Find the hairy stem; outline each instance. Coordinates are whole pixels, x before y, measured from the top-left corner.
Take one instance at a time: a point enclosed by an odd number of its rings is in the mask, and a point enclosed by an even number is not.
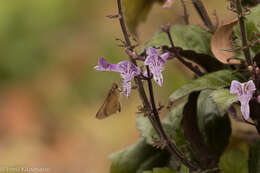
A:
[[[173,52],[176,58],[184,65],[192,71],[198,76],[202,76],[203,74],[199,69],[198,67],[192,65],[192,63],[185,61],[181,56],[175,46],[170,32],[169,27],[168,25],[166,29],[163,29],[163,30],[167,35],[170,41],[172,49],[173,49]]]
[[[183,9],[184,16],[185,24],[188,25],[189,23],[189,16],[186,5],[184,1],[185,0],[181,0],[182,5]]]
[[[131,47],[131,42],[129,38],[128,31],[127,33],[127,28],[126,26],[124,17],[122,7],[122,2],[121,0],[117,0],[118,9],[119,19],[121,27],[124,37],[125,40],[128,47]]]
[[[254,76],[254,80],[256,87],[256,94],[258,91],[258,87],[259,89],[258,82],[258,75],[256,71],[256,66],[253,62],[250,52],[250,45],[248,43],[247,37],[247,33],[245,23],[245,18],[242,5],[241,2],[241,0],[236,0],[236,7],[237,15],[239,23],[240,29],[242,40],[242,45],[243,49],[242,49],[247,62],[248,66],[252,66],[253,67],[252,72],[253,78]]]
[[[167,148],[171,154],[175,155],[179,158],[181,162],[191,170],[196,170],[196,167],[189,163],[189,161],[185,158],[183,154],[180,153],[175,144],[173,144],[163,128],[159,117],[158,110],[156,109],[153,92],[152,86],[151,79],[148,79],[149,90],[150,94],[151,102],[151,106],[148,99],[143,86],[141,79],[136,77],[135,82],[138,87],[138,91],[144,107],[149,113],[148,117],[154,128],[160,137],[164,139],[167,143],[166,144]],[[133,51],[133,47],[131,44],[127,30],[122,9],[122,5],[121,0],[117,0],[118,7],[119,19],[122,31],[125,39],[126,45],[127,48],[131,51]],[[136,60],[130,55],[132,54],[128,54],[130,59],[133,64],[137,65]],[[150,70],[149,73],[150,75]]]
[[[174,155],[175,155],[179,158],[182,163],[190,169],[190,171],[196,170],[197,168],[188,161],[185,157],[178,149],[176,145],[172,142],[170,138],[165,131],[160,120],[159,114],[157,109],[156,107],[155,100],[154,96],[153,91],[152,81],[151,78],[148,78],[148,85],[150,97],[150,100],[152,108],[153,115],[156,121],[158,129],[156,130],[160,130],[158,132],[162,138],[161,140],[163,140],[162,142],[166,144],[167,149]],[[146,65],[147,71],[148,76],[151,76],[149,67],[147,66]]]
[[[126,47],[131,51],[132,51],[132,46],[127,30],[122,9],[122,2],[121,0],[117,0],[118,12],[119,16],[119,20],[122,32],[123,32],[124,38],[126,43]],[[135,77],[134,81],[138,87],[139,95],[141,99],[145,109],[148,109],[149,107],[149,102],[144,89],[141,79]],[[137,65],[137,64],[136,60],[129,55],[130,60],[133,64]]]
[[[250,53],[250,49],[248,45],[247,36],[247,34],[244,20],[245,18],[243,12],[242,3],[241,5],[241,0],[236,0],[237,15],[239,23],[240,29],[242,40],[243,52],[244,54],[248,65],[253,65]]]
[[[204,5],[202,1],[200,0],[192,0],[192,2],[195,8],[203,22],[208,29],[212,32],[213,32],[217,29],[216,28],[213,24],[210,18]]]

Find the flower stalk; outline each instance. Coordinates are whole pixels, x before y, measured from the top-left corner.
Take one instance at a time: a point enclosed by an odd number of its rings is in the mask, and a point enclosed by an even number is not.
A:
[[[166,146],[170,153],[178,157],[180,161],[192,171],[197,169],[198,168],[191,164],[177,148],[175,144],[173,144],[171,140],[166,133],[163,128],[160,119],[158,111],[156,107],[155,102],[152,85],[151,78],[147,78],[149,89],[151,105],[147,97],[146,93],[144,89],[143,83],[140,78],[136,77],[134,79],[137,86],[138,86],[138,90],[140,98],[142,101],[144,109],[148,112],[149,112],[148,117],[154,128],[163,142],[165,142]],[[117,0],[117,2],[119,18],[120,25],[125,39],[126,45],[125,45],[128,50],[133,51],[133,47],[129,38],[129,37],[126,26],[122,9],[122,5],[121,0]],[[129,54],[128,54],[131,61],[134,65],[137,65],[136,60]],[[148,66],[147,71],[149,77],[150,75],[150,70]]]
[[[162,28],[162,29],[167,35],[171,45],[173,52],[175,56],[179,61],[193,72],[194,72],[197,77],[198,75],[198,77],[203,75],[203,74],[199,69],[197,66],[193,66],[190,62],[185,61],[179,53],[174,44],[170,31],[169,26],[165,27],[167,28]]]
[[[185,0],[181,0],[182,8],[183,6],[184,20],[186,25],[190,24],[189,23],[189,16],[186,5],[184,1]]]
[[[242,39],[242,45],[243,49],[242,50],[244,55],[246,59],[247,65],[252,67],[252,76],[254,77],[254,81],[256,86],[256,94],[258,91],[258,87],[259,89],[258,82],[258,76],[256,68],[256,66],[253,62],[250,52],[250,45],[248,44],[247,33],[246,27],[245,24],[245,18],[242,5],[241,2],[241,0],[235,0],[236,2],[236,11],[239,23],[240,30]]]
[[[204,24],[210,31],[211,32],[215,32],[216,28],[212,22],[204,5],[202,1],[200,0],[192,0],[193,5],[198,13]]]
[[[242,6],[241,1],[242,0],[236,0],[236,10],[239,23],[240,29],[242,40],[243,52],[245,56],[248,66],[251,65],[253,65],[250,53],[250,49],[249,49],[247,37],[247,33],[245,25],[245,23],[244,19],[245,19]]]
[[[172,142],[170,138],[167,134],[163,128],[162,123],[161,123],[158,111],[156,107],[155,100],[153,92],[152,80],[149,77],[147,81],[148,83],[148,87],[150,96],[150,100],[152,108],[152,115],[154,116],[157,128],[157,132],[162,139],[161,139],[162,144],[166,144],[165,145],[170,153],[178,157],[181,162],[191,170],[189,171],[193,171],[197,169],[197,167],[196,167],[189,162],[185,157],[178,149],[176,145]],[[152,76],[151,75],[149,67],[150,66],[146,66],[148,76]]]

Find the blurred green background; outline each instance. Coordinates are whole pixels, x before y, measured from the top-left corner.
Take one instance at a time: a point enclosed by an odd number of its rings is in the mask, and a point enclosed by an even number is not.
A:
[[[45,167],[50,168],[51,172],[60,173],[83,172],[103,173],[108,172],[110,162],[107,157],[112,153],[119,150],[135,142],[139,135],[135,127],[136,107],[140,104],[136,91],[132,92],[130,99],[122,98],[122,112],[103,121],[95,120],[95,114],[103,102],[113,81],[120,81],[120,74],[96,72],[92,69],[97,63],[99,57],[103,56],[113,63],[126,59],[123,49],[118,47],[115,38],[122,37],[118,21],[107,19],[106,15],[116,13],[116,0],[40,0],[13,0],[9,1],[1,0],[0,11],[0,119],[0,167]],[[181,5],[177,0],[170,9],[163,9],[160,4],[155,4],[145,23],[140,24],[138,31],[140,44],[148,39],[159,29],[161,24],[174,23],[184,23]],[[169,61],[164,72],[164,87],[155,87],[156,99],[166,105],[168,95],[191,78],[191,74],[177,62]],[[225,0],[216,1],[212,0],[204,0],[211,15],[216,8],[220,20],[230,15]],[[191,23],[202,24],[192,6],[190,1],[186,0],[190,13]]]

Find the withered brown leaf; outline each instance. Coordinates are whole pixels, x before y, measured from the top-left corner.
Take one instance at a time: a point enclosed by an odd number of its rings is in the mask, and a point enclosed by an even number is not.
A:
[[[239,60],[231,59],[229,59],[235,55],[234,52],[230,51],[226,51],[232,49],[232,40],[231,38],[232,34],[233,26],[237,24],[237,19],[234,20],[230,21],[220,25],[212,37],[211,42],[211,49],[216,58],[223,63],[228,64],[234,64],[239,63]]]

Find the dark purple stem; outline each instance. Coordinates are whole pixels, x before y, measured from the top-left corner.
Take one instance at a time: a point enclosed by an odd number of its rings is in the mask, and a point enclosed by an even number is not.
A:
[[[255,127],[257,127],[257,125],[251,122],[250,122],[247,120],[242,116],[243,119],[245,123],[246,123]]]
[[[202,1],[200,0],[192,0],[193,5],[198,13],[203,22],[208,28],[211,32],[213,32],[217,29],[216,28],[213,24],[204,5]]]
[[[246,59],[247,65],[253,67],[252,74],[254,78],[254,80],[256,87],[256,94],[258,91],[258,76],[256,70],[256,65],[253,63],[252,58],[250,52],[250,47],[248,43],[247,34],[247,32],[245,24],[245,18],[242,5],[241,2],[241,0],[236,0],[236,10],[239,23],[241,35],[242,41],[243,52]]]
[[[129,37],[126,26],[122,9],[122,5],[121,0],[117,0],[118,10],[120,26],[123,33],[126,44],[126,46],[128,49],[128,50],[132,51],[132,45],[130,40]],[[149,102],[144,89],[142,82],[142,80],[136,77],[135,78],[135,82],[138,87],[139,95],[141,99],[145,109],[149,109]],[[133,64],[137,65],[137,64],[136,60],[129,55],[130,60]]]
[[[170,41],[171,46],[173,50],[173,52],[176,58],[184,65],[192,71],[198,76],[202,76],[203,74],[199,69],[198,67],[192,65],[192,63],[185,61],[181,56],[175,46],[170,32],[169,26],[168,25],[166,29],[163,29],[163,31],[167,34],[168,38]]]
[[[242,0],[236,0],[236,7],[237,15],[239,23],[240,29],[242,40],[243,52],[244,54],[248,65],[253,65],[250,53],[250,49],[249,48],[247,39],[247,35],[244,19],[245,19],[242,6],[241,1]]]
[[[181,1],[183,8],[184,16],[185,24],[188,25],[189,23],[189,14],[188,14],[186,5],[184,1],[185,0],[181,0]]]
[[[166,133],[163,128],[159,117],[158,110],[156,109],[151,79],[147,79],[148,83],[150,96],[151,100],[151,106],[144,89],[143,84],[141,79],[136,77],[135,82],[138,87],[139,95],[142,101],[144,108],[150,111],[150,115],[148,115],[150,121],[152,125],[160,137],[166,141],[166,146],[169,152],[174,155],[178,157],[180,161],[192,171],[197,169],[197,167],[193,166],[184,156],[177,148],[175,144],[172,143],[172,142]],[[131,44],[127,30],[122,9],[122,5],[121,0],[117,0],[119,19],[121,27],[125,40],[127,49],[133,52],[133,47]],[[130,59],[133,64],[137,65],[136,61],[132,56],[128,54]],[[150,72],[149,70],[148,76],[150,76]]]
[[[148,83],[149,92],[150,96],[150,100],[152,108],[153,115],[157,124],[159,136],[161,136],[161,139],[163,143],[165,142],[167,148],[172,154],[177,156],[183,164],[189,168],[191,172],[192,171],[198,169],[188,161],[185,157],[178,149],[176,145],[172,142],[170,138],[165,131],[160,120],[159,114],[157,109],[156,107],[155,100],[153,92],[152,80],[149,77],[147,81]],[[148,66],[146,66],[148,76],[151,76],[150,70]]]

